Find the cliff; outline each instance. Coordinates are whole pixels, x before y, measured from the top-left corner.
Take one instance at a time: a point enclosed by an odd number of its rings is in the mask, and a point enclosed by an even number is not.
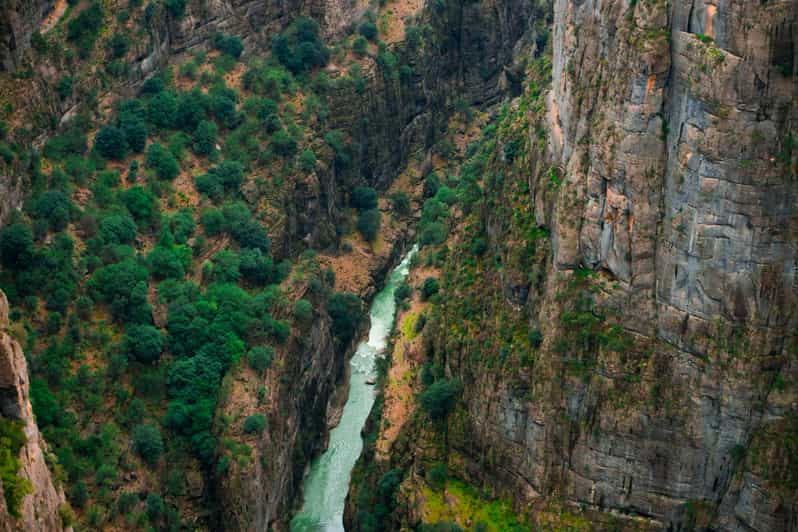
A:
[[[0,527],[4,530],[49,531],[71,530],[71,526],[65,527],[62,518],[62,512],[67,508],[63,492],[55,486],[46,461],[47,447],[39,431],[34,418],[29,397],[29,378],[26,360],[19,344],[6,330],[8,326],[8,304],[5,294],[0,291],[0,412],[4,418],[22,421],[25,440],[19,454],[21,466],[18,475],[30,482],[30,493],[22,500],[19,519],[15,519],[9,512],[5,497],[0,497]]]
[[[391,458],[372,456],[383,472],[397,467],[406,474],[397,495],[401,526],[435,517],[426,486],[431,465],[443,462],[453,476],[466,479],[489,494],[507,496],[527,515],[541,516],[546,505],[557,501],[582,510],[600,529],[622,519],[627,527],[769,530],[794,529],[798,512],[793,459],[796,418],[795,283],[796,187],[796,2],[580,2],[557,0],[551,37],[551,89],[544,93],[548,63],[528,73],[532,86],[497,119],[498,132],[461,168],[460,179],[479,168],[483,190],[477,211],[458,218],[441,275],[443,293],[423,334],[431,347],[427,366],[463,384],[462,401],[442,431],[417,411],[393,445]],[[473,251],[476,237],[485,237],[488,251]],[[419,391],[423,357],[416,364]]]
[[[23,64],[22,60],[24,54],[31,44],[31,37],[33,33],[39,30],[39,25],[54,5],[54,0],[11,0],[0,6],[0,70],[12,71]]]

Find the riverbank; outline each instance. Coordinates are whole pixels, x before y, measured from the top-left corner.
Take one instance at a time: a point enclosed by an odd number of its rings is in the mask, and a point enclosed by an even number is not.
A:
[[[396,306],[394,294],[409,272],[410,261],[417,250],[414,246],[388,277],[385,287],[374,298],[370,311],[370,327],[367,341],[361,342],[350,362],[351,372],[348,397],[340,422],[331,432],[327,450],[314,461],[304,483],[303,493],[304,499],[302,510],[292,521],[291,529],[298,532],[321,530],[343,530],[343,517],[345,500],[351,471],[360,455],[363,445],[361,431],[376,399],[376,391],[373,386],[376,362],[379,356],[383,355],[394,321]]]

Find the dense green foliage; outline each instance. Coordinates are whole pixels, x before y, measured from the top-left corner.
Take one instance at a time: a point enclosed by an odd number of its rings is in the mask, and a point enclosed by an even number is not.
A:
[[[462,389],[461,383],[454,379],[441,379],[436,381],[420,394],[419,401],[421,405],[432,420],[442,420],[453,410]]]
[[[361,211],[377,208],[378,202],[376,190],[371,187],[355,187],[352,192],[351,201],[352,206]]]
[[[344,293],[336,293],[330,300],[327,306],[327,310],[332,320],[332,328],[333,332],[338,338],[344,342],[350,341],[357,331],[364,316],[364,313],[362,301],[354,294],[346,292]]]
[[[13,517],[19,518],[20,514],[22,501],[25,496],[32,492],[32,486],[29,480],[18,475],[21,464],[19,457],[20,450],[25,445],[26,441],[23,424],[19,421],[4,418],[0,420],[0,481],[2,485],[6,508]]]
[[[300,17],[293,22],[285,32],[272,40],[272,51],[278,61],[295,74],[303,73],[313,68],[326,65],[329,59],[329,51],[321,39],[318,23],[313,19],[306,17]]]
[[[381,223],[381,212],[377,209],[369,209],[359,213],[357,223],[357,229],[367,241],[374,241],[378,236]]]

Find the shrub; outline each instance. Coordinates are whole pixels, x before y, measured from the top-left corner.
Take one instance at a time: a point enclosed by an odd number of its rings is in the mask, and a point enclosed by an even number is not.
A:
[[[302,170],[306,172],[310,172],[314,170],[316,166],[317,160],[315,153],[311,149],[306,149],[299,155],[299,165]]]
[[[455,379],[442,379],[436,381],[420,394],[419,399],[420,403],[431,419],[436,420],[442,420],[452,411],[455,405],[462,388],[460,382]]]
[[[103,10],[100,1],[93,1],[90,6],[82,11],[70,21],[67,26],[67,40],[77,43],[81,57],[87,57],[93,46],[102,26],[103,20]]]
[[[412,289],[407,282],[403,282],[402,284],[397,287],[394,293],[394,299],[397,304],[402,302],[407,299],[412,295]]]
[[[139,454],[144,461],[151,465],[155,465],[162,454],[164,449],[162,437],[160,431],[156,426],[149,424],[142,424],[135,426],[132,432],[133,447],[136,453]]]
[[[391,194],[390,199],[394,212],[399,216],[405,216],[410,214],[411,209],[410,198],[407,193],[400,191]]]
[[[72,94],[73,86],[73,76],[62,76],[57,83],[56,88],[57,91],[61,100],[66,100]]]
[[[266,427],[266,419],[263,415],[259,414],[255,414],[247,417],[244,422],[243,429],[244,433],[249,434],[261,434]]]
[[[207,109],[210,105],[209,98],[197,88],[183,93],[178,97],[176,114],[175,115],[175,126],[180,129],[187,132],[192,132],[197,128],[201,121],[205,119]]]
[[[438,176],[435,172],[430,172],[424,180],[423,189],[423,194],[425,198],[434,197],[440,187],[440,180]]]
[[[24,269],[30,266],[34,256],[33,239],[32,231],[28,225],[21,223],[14,223],[0,229],[0,259],[4,267],[14,270],[19,269]]]
[[[62,192],[55,190],[48,190],[40,195],[32,206],[32,213],[35,218],[46,220],[50,228],[56,231],[64,230],[69,222],[72,205],[68,197]]]
[[[222,211],[218,209],[211,208],[203,211],[200,216],[200,220],[205,232],[209,236],[214,236],[220,234],[224,229],[226,221]]]
[[[294,318],[301,323],[308,323],[312,319],[313,315],[313,306],[308,300],[304,299],[299,299],[294,303],[293,312]]]
[[[240,57],[243,51],[243,44],[241,40],[238,36],[225,36],[222,32],[218,32],[214,35],[213,42],[213,46],[218,50],[237,59]]]
[[[153,143],[147,149],[145,160],[147,167],[153,169],[158,177],[165,180],[173,180],[178,174],[180,169],[177,161],[171,152],[158,143]]]
[[[364,187],[360,186],[354,188],[352,192],[351,201],[352,206],[361,211],[377,208],[378,202],[377,194],[375,189],[371,187]]]
[[[118,59],[124,56],[128,51],[130,43],[128,38],[124,34],[118,33],[114,33],[106,43],[106,47],[113,59]]]
[[[120,199],[131,214],[135,220],[149,223],[152,221],[157,210],[155,199],[141,186],[134,186],[120,193]]]
[[[256,346],[249,350],[247,354],[247,361],[250,367],[261,374],[270,367],[274,356],[274,349],[268,346]]]
[[[105,244],[126,244],[133,243],[135,239],[137,231],[137,227],[134,221],[130,217],[123,215],[110,215],[101,220],[100,225],[99,234]]]
[[[164,340],[161,334],[156,328],[149,325],[133,325],[128,327],[125,336],[125,343],[130,357],[142,363],[153,363],[159,359],[164,347]]]
[[[363,57],[367,53],[368,43],[367,39],[362,36],[357,36],[352,42],[352,50],[355,55],[359,57]]]
[[[422,246],[442,244],[446,240],[448,232],[445,226],[439,222],[433,222],[424,226],[421,231],[419,238],[420,243]]]
[[[135,153],[141,153],[144,149],[148,133],[145,125],[142,119],[131,113],[121,113],[118,119],[118,125],[124,136],[128,148]]]
[[[361,23],[357,31],[364,37],[370,41],[374,41],[376,39],[378,32],[377,26],[373,22],[369,21],[364,21],[366,22]]]
[[[334,335],[344,342],[350,341],[357,331],[364,314],[362,301],[354,294],[347,292],[337,293],[329,300],[327,306],[327,311],[332,319],[332,331]]]
[[[23,499],[33,491],[31,482],[27,478],[20,476],[18,472],[22,466],[19,456],[20,451],[27,441],[23,425],[20,421],[5,419],[0,419],[0,479],[2,483],[5,502],[9,513],[15,518],[19,518]]]
[[[214,150],[216,145],[218,133],[218,128],[215,123],[211,121],[203,120],[198,124],[193,136],[194,138],[193,150],[196,155],[210,155]]]
[[[173,93],[169,91],[163,90],[154,95],[147,106],[147,117],[150,122],[158,128],[167,129],[173,128],[176,121],[178,106],[177,100]]]
[[[421,299],[424,301],[437,294],[439,290],[439,283],[437,279],[432,277],[429,277],[424,280],[420,289]]]
[[[371,242],[375,240],[379,234],[379,231],[381,223],[381,212],[377,209],[371,209],[360,212],[357,222],[357,228],[358,230],[366,240]]]
[[[275,153],[284,157],[293,157],[297,149],[297,141],[289,135],[284,129],[280,129],[271,136],[270,145]]]

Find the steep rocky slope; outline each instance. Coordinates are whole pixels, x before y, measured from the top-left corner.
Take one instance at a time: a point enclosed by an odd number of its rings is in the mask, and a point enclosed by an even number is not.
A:
[[[56,487],[46,459],[47,447],[40,434],[34,418],[29,396],[29,378],[26,360],[19,343],[7,332],[9,307],[5,294],[0,290],[0,412],[3,418],[22,422],[25,442],[19,452],[20,469],[18,473],[19,477],[26,480],[30,489],[22,500],[18,519],[11,515],[7,506],[5,497],[0,497],[0,526],[3,530],[58,531],[72,528],[65,525],[63,519],[68,511],[62,489]]]
[[[796,527],[795,398],[795,348],[796,122],[796,2],[554,2],[550,91],[541,94],[546,77],[530,71],[532,86],[497,119],[498,130],[460,170],[460,181],[480,168],[483,191],[478,211],[458,218],[442,276],[442,294],[423,335],[430,346],[416,365],[416,388],[422,391],[423,362],[441,377],[462,383],[462,401],[442,430],[417,411],[394,444],[391,458],[376,454],[366,461],[383,473],[397,467],[405,473],[396,499],[403,525],[440,517],[426,491],[431,469],[437,462],[491,494],[508,496],[526,513],[539,516],[548,503],[562,501],[581,508],[601,526],[621,517],[655,528],[693,527],[732,530],[784,530]],[[475,245],[478,238],[487,240],[487,253]]]

